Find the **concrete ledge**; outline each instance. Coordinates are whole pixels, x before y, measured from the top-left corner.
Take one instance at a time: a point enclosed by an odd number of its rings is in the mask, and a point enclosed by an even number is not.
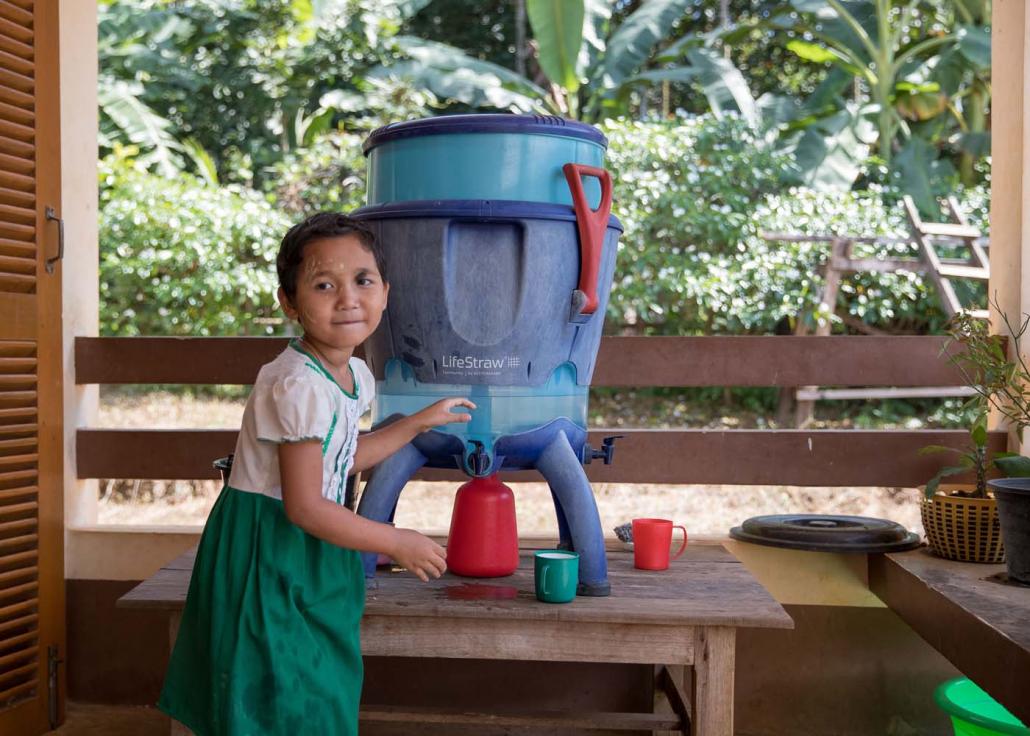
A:
[[[199,543],[202,527],[190,526],[110,526],[80,527],[65,529],[65,578],[71,580],[141,581],[153,575],[163,565]]]

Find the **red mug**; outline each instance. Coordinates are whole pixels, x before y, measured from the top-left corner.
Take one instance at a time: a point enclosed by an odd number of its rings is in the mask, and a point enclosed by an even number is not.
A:
[[[650,570],[666,570],[669,566],[670,560],[679,558],[685,551],[687,544],[687,532],[684,526],[674,525],[671,520],[651,518],[632,519],[632,529],[634,548],[634,566],[639,569]],[[672,541],[673,528],[683,530],[683,541],[678,551],[670,557],[670,549]]]

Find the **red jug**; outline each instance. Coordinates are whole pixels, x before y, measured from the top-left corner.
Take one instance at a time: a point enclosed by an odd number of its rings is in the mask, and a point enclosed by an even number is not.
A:
[[[458,575],[470,577],[498,577],[512,574],[519,565],[518,542],[514,497],[512,490],[500,481],[496,473],[487,477],[473,478],[458,489],[454,503],[447,547],[447,564],[450,571]]]

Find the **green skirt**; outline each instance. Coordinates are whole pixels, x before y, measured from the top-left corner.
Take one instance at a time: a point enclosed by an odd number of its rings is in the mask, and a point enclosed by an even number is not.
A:
[[[356,734],[363,672],[359,638],[365,591],[359,552],[335,546],[311,536],[288,520],[280,500],[226,486],[212,509],[199,546],[183,616],[158,707],[193,730],[196,736],[264,736],[310,734],[349,736]]]

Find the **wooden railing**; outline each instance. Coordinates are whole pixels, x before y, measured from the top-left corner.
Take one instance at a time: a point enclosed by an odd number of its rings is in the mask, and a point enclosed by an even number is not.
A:
[[[962,448],[969,435],[962,430],[725,430],[617,428],[591,430],[591,442],[597,444],[605,435],[622,434],[612,466],[591,463],[586,469],[592,481],[646,483],[833,486],[917,486],[931,477],[946,458],[916,454],[928,443]],[[962,375],[941,356],[944,337],[875,336],[847,337],[734,336],[730,337],[610,337],[602,339],[593,386],[637,387],[762,386],[942,386],[962,384]],[[77,384],[251,384],[262,364],[272,359],[286,345],[282,338],[79,338],[75,346],[75,379]],[[199,479],[217,477],[210,461],[233,450],[236,430],[81,429],[77,434],[78,478]],[[460,479],[458,471],[423,470],[418,477],[429,480]],[[990,432],[989,451],[1005,450],[1005,432]],[[511,473],[510,480],[531,480],[533,473]]]

